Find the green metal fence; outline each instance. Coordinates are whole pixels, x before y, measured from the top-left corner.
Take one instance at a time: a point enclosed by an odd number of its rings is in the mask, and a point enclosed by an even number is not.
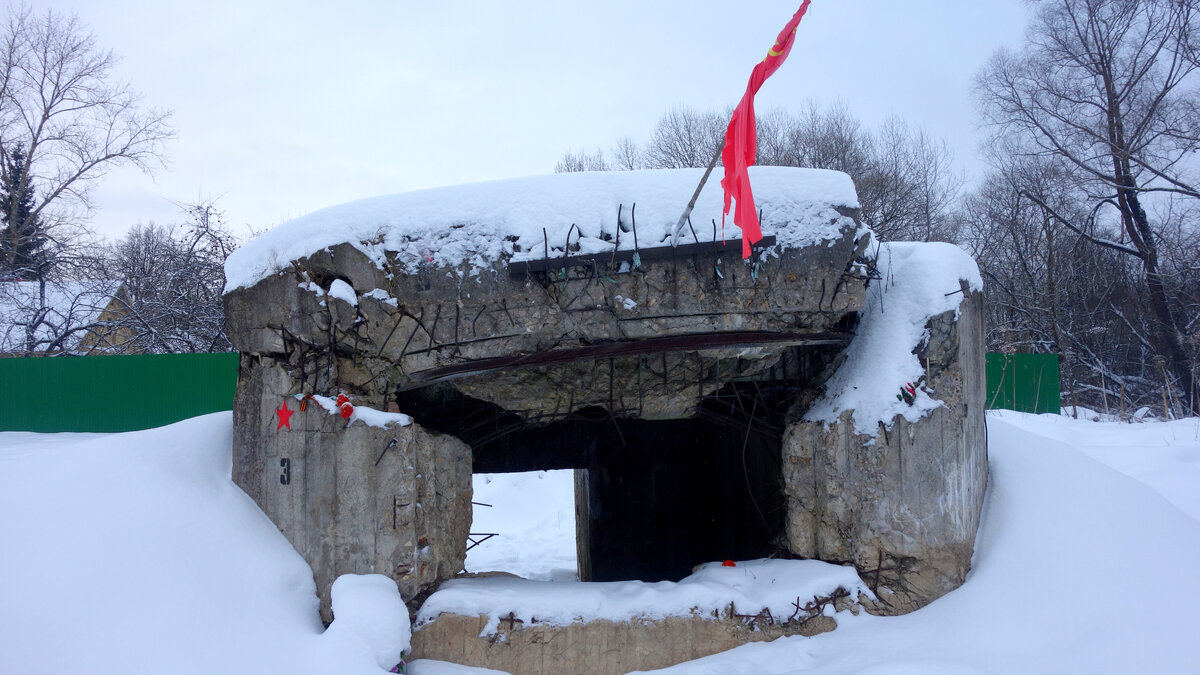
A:
[[[188,354],[33,358],[0,358],[0,431],[62,432],[67,431],[112,432],[152,428],[207,413],[231,409],[237,380],[238,357],[236,353]],[[987,407],[1038,413],[1059,413],[1059,356],[1050,354],[986,354]]]
[[[1013,354],[987,353],[986,358],[987,402],[988,409],[1006,409],[1034,413],[1060,413],[1060,375],[1058,354]]]
[[[231,409],[237,381],[238,353],[188,354],[21,358],[0,358],[0,431],[64,432],[69,431],[110,432],[145,429],[212,412]]]

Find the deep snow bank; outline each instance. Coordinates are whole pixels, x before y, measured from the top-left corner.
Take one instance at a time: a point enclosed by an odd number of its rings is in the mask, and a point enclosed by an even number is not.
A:
[[[230,415],[221,413],[154,430],[124,434],[0,433],[0,572],[7,602],[0,616],[0,673],[382,673],[374,652],[322,638],[310,571],[261,512],[229,480]],[[748,646],[670,670],[677,673],[768,674],[797,673],[1174,673],[1194,671],[1195,610],[1200,594],[1188,580],[1200,553],[1200,522],[1175,506],[1188,506],[1200,481],[1200,420],[1117,426],[1046,416],[994,413],[990,417],[992,484],[972,574],[964,586],[916,613],[892,618],[839,616],[840,629],[825,635]],[[471,670],[426,661],[418,673],[467,673]],[[561,564],[561,556],[548,556],[547,575]],[[1088,457],[1122,465],[1128,476]],[[541,481],[524,481],[519,489],[529,491]],[[569,503],[545,507],[570,513]]]
[[[962,587],[918,611],[898,618],[846,617],[836,631],[810,639],[785,638],[769,644],[748,646],[657,672],[679,674],[751,675],[819,672],[823,675],[861,673],[897,675],[903,673],[1178,673],[1194,671],[1195,607],[1200,600],[1200,591],[1187,579],[1200,553],[1200,525],[1147,485],[1094,460],[1066,444],[1036,432],[1048,423],[1069,434],[1078,446],[1103,446],[1112,430],[1087,422],[1066,422],[1056,416],[1030,416],[1005,413],[989,417],[991,484],[971,575]],[[1132,454],[1163,445],[1164,436],[1174,439],[1177,456],[1176,470],[1200,484],[1200,433],[1185,441],[1186,431],[1147,424],[1122,428]]]
[[[79,672],[100,673],[380,673],[380,663],[407,646],[407,633],[372,636],[363,623],[380,624],[398,609],[407,629],[407,615],[392,583],[389,589],[364,589],[371,577],[345,580],[342,604],[349,621],[323,634],[311,570],[268,519],[230,479],[231,416],[226,411],[159,428],[122,434],[0,434],[0,575],[5,591],[0,620],[0,672],[25,674]]]
[[[945,243],[888,242],[879,246],[876,264],[882,278],[869,288],[855,337],[846,349],[846,360],[826,385],[826,391],[805,413],[804,420],[835,423],[843,412],[851,410],[856,433],[873,437],[880,422],[890,426],[897,416],[913,423],[943,403],[934,391],[932,397],[924,387],[917,387],[912,405],[897,398],[897,389],[905,384],[918,382],[926,369],[914,352],[929,337],[926,325],[931,318],[949,311],[958,311],[964,296],[959,281],[965,281],[969,291],[982,291],[983,283],[976,262],[959,247]]]

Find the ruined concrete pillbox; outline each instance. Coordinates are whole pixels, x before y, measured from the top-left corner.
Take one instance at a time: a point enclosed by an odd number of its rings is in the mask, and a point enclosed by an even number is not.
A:
[[[986,483],[980,282],[971,259],[949,245],[882,245],[861,222],[851,179],[839,172],[755,167],[751,172],[765,236],[743,260],[740,229],[721,221],[721,191],[715,180],[703,192],[689,222],[675,226],[701,174],[696,170],[566,174],[408,193],[335,207],[278,227],[230,256],[225,298],[230,339],[243,356],[234,412],[234,478],[278,526],[313,568],[326,614],[329,587],[338,574],[375,572],[393,576],[412,609],[463,567],[471,518],[471,473],[575,468],[580,577],[586,580],[680,580],[699,564],[715,560],[799,557],[853,564],[877,598],[861,600],[870,612],[903,614],[961,585],[968,571]],[[353,407],[347,416],[334,400],[341,393]],[[284,426],[280,406],[294,411]]]

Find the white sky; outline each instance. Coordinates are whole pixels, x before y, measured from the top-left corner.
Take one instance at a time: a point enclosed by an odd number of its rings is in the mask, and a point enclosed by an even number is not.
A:
[[[800,0],[706,1],[605,0],[587,3],[555,0],[493,2],[378,0],[260,2],[256,0],[196,2],[109,0],[49,0],[34,9],[74,10],[104,45],[123,57],[117,74],[143,93],[147,104],[172,109],[178,138],[169,146],[170,164],[151,179],[135,171],[113,171],[102,183],[93,223],[100,232],[115,237],[137,222],[171,222],[182,219],[172,202],[215,196],[232,226],[262,229],[317,209],[355,199],[422,188],[551,172],[562,153],[570,149],[606,150],[624,134],[642,142],[664,111],[677,104],[716,109],[737,103],[750,73]],[[1019,44],[1027,11],[1022,0],[814,0],[788,62],[763,87],[756,100],[759,110],[841,100],[870,127],[892,113],[949,140],[962,167],[978,174],[972,79],[996,47]]]

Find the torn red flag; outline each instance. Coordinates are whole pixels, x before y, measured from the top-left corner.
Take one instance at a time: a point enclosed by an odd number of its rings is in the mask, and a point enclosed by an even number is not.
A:
[[[756,159],[756,125],[754,109],[754,97],[764,81],[780,67],[790,52],[798,24],[807,10],[811,0],[805,0],[780,33],[775,43],[766,56],[752,71],[746,91],[734,112],[726,132],[722,158],[725,174],[721,182],[724,193],[723,227],[725,217],[729,214],[732,200],[736,200],[733,221],[742,230],[743,258],[749,258],[751,251],[751,245],[763,239],[748,175],[748,167],[754,164]]]

